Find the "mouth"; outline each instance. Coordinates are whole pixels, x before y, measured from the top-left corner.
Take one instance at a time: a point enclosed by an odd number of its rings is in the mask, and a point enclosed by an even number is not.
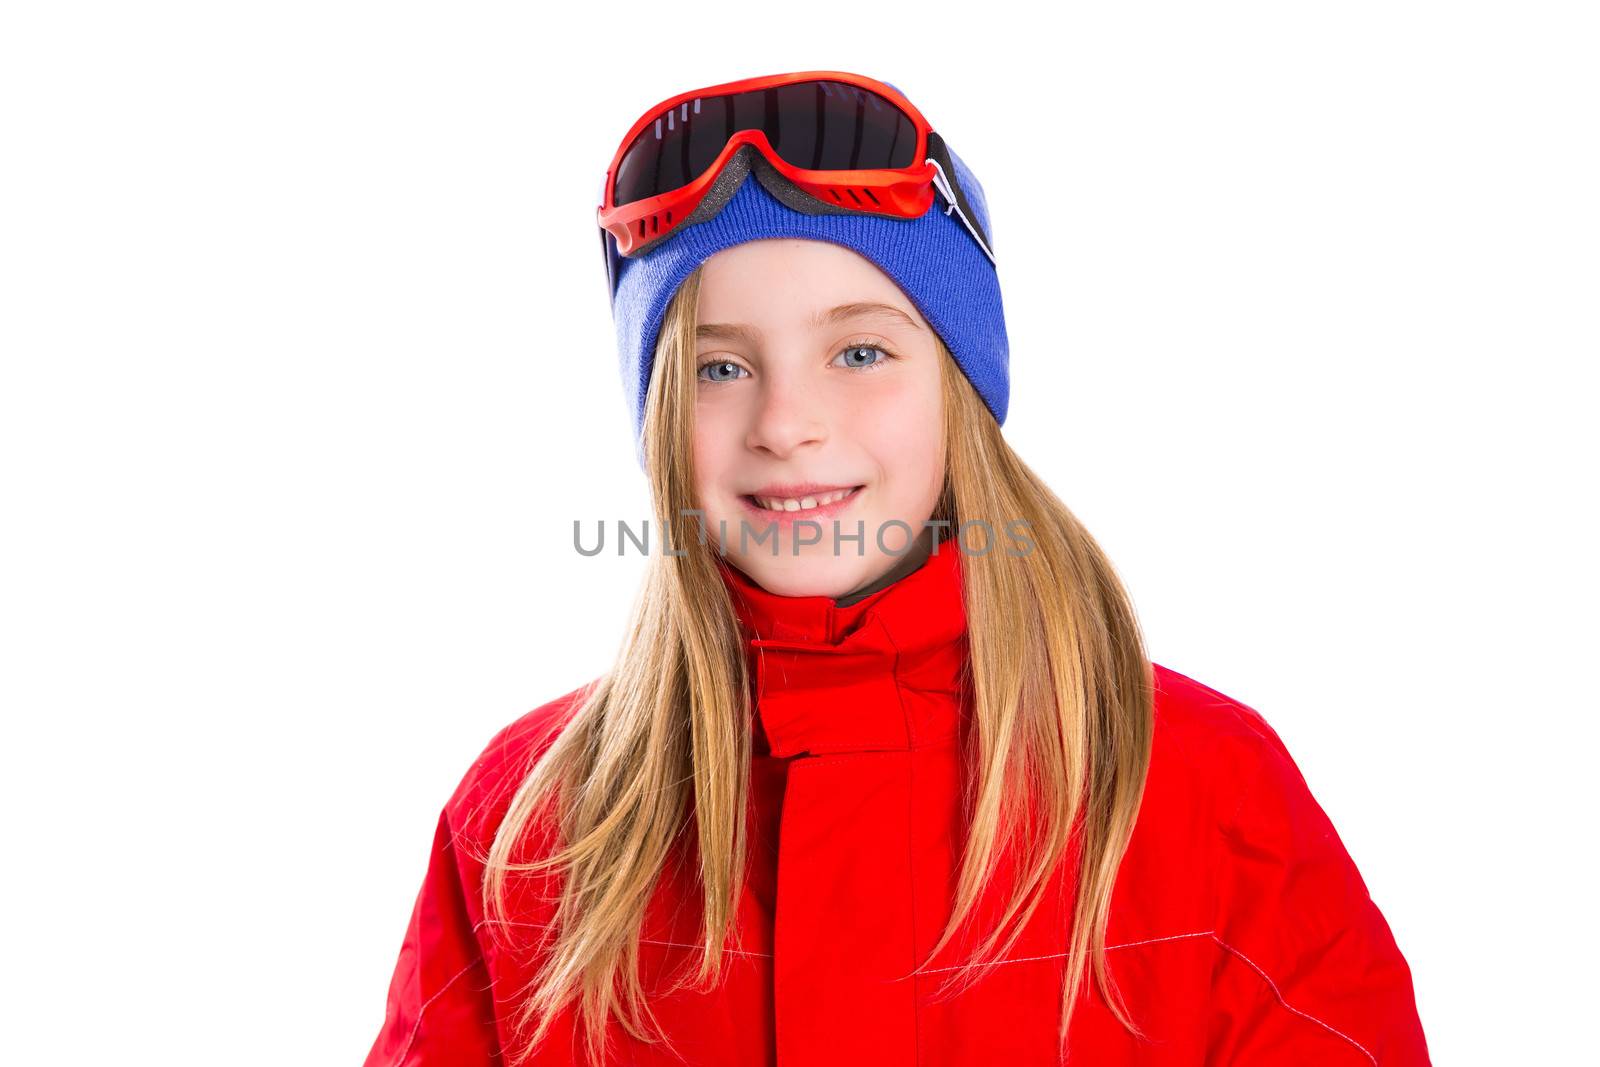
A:
[[[834,516],[846,508],[858,497],[864,485],[820,489],[813,489],[803,495],[742,494],[739,498],[748,511],[766,520],[781,523],[798,519],[815,519]]]

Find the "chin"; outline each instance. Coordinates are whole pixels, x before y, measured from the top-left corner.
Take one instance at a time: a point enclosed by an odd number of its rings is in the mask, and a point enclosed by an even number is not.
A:
[[[794,597],[813,596],[839,597],[864,583],[864,567],[849,566],[852,560],[823,554],[814,556],[804,553],[798,557],[784,555],[774,556],[753,553],[747,557],[729,556],[730,560],[763,588],[778,595]]]

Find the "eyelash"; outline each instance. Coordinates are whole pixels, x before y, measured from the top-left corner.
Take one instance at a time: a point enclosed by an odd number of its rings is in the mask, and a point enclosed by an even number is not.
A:
[[[882,344],[870,339],[863,338],[851,341],[842,346],[838,352],[842,353],[858,348],[865,348],[879,351],[885,358],[865,366],[844,368],[859,372],[869,372],[880,368],[890,362],[899,358],[895,353]],[[698,365],[696,372],[697,379],[711,385],[725,385],[737,380],[737,378],[724,381],[712,381],[701,376],[705,368],[734,362],[730,360],[710,360]]]

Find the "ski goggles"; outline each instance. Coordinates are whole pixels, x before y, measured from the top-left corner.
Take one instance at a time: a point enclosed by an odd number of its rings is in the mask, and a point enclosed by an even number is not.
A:
[[[908,220],[923,216],[938,195],[993,263],[992,245],[954,176],[954,168],[943,139],[903,94],[882,81],[844,71],[809,71],[744,79],[678,94],[648,110],[629,129],[607,170],[597,215],[611,293],[615,295],[621,257],[640,256],[684,227],[711,217],[725,205],[739,183],[717,181],[732,162],[746,163],[785,186],[785,199],[812,213],[856,213]]]

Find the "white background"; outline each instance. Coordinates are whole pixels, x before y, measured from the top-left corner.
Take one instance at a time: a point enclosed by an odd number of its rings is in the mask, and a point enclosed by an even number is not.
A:
[[[572,14],[525,5],[320,3],[10,4],[0,23],[0,502],[5,893],[4,1062],[358,1063],[371,1043],[442,802],[497,728],[607,669],[644,560],[576,554],[571,521],[644,516],[645,486],[632,454],[594,220],[595,193],[618,140],[642,109],[676,92],[759,73],[836,68],[886,77],[916,101],[985,183],[1013,344],[1009,438],[1100,539],[1131,588],[1155,658],[1257,708],[1280,732],[1350,850],[1412,967],[1423,1025],[1440,1064],[1572,1063],[1594,1001],[1595,484],[1594,361],[1600,353],[1596,34],[1588,5],[1523,2],[888,7],[590,6]]]

